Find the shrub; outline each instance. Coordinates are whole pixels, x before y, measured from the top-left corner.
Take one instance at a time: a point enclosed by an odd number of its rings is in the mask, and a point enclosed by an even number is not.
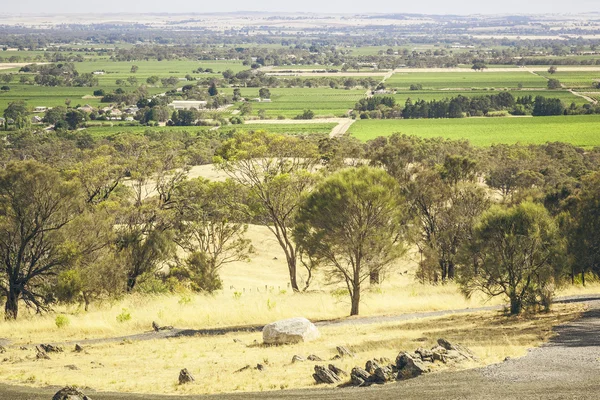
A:
[[[121,313],[116,316],[116,318],[119,323],[123,323],[127,321],[130,321],[132,318],[131,314],[128,309],[124,308],[123,308]]]
[[[70,325],[70,321],[68,317],[64,315],[57,315],[55,319],[55,324],[59,329]]]

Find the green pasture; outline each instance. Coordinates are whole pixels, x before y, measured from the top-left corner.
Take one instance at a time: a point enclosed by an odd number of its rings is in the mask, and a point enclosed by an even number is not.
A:
[[[257,115],[259,110],[265,110],[266,116],[271,117],[283,116],[287,118],[292,118],[300,114],[307,109],[312,110],[316,116],[338,116],[345,115],[347,111],[353,108],[357,101],[364,97],[366,91],[362,90],[351,90],[324,88],[275,88],[270,89],[271,95],[271,103],[259,102],[251,102],[252,108],[252,115]],[[259,88],[242,88],[241,91],[242,96],[252,99],[258,97]],[[232,93],[234,89],[224,89],[224,93]]]
[[[513,72],[473,72],[400,72],[395,74],[385,82],[388,87],[403,89],[408,89],[411,84],[420,84],[426,89],[461,88],[467,89],[474,88],[518,88],[520,83],[524,88],[543,88],[547,86],[547,80],[540,76],[527,72],[517,70]]]
[[[584,116],[523,117],[444,119],[398,120],[359,120],[352,125],[349,130],[350,134],[363,141],[371,140],[379,136],[388,136],[394,133],[399,133],[424,137],[442,137],[450,139],[467,139],[476,146],[486,146],[499,143],[507,143],[539,144],[557,141],[571,143],[578,146],[589,148],[600,146],[600,115],[586,115]]]
[[[583,70],[571,71],[561,71],[561,67],[557,66],[558,71],[551,75],[547,71],[541,72],[537,72],[541,75],[550,78],[558,79],[564,87],[575,88],[588,88],[592,87],[592,83],[600,81],[600,71],[587,71]]]
[[[329,134],[337,124],[333,123],[303,123],[300,121],[296,124],[262,124],[232,125],[224,126],[219,129],[222,131],[232,130],[247,131],[256,131],[260,130],[272,133],[287,134]]]

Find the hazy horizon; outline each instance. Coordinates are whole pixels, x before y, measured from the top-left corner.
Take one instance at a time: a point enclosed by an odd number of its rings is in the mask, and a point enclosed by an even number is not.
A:
[[[548,0],[532,0],[525,2],[521,0],[507,0],[501,3],[466,0],[451,2],[443,0],[424,0],[417,2],[394,2],[382,0],[377,8],[371,3],[358,3],[336,0],[325,2],[317,0],[306,0],[302,2],[302,9],[294,2],[274,2],[263,0],[257,0],[250,6],[247,2],[239,0],[231,0],[225,4],[221,3],[198,4],[189,0],[173,0],[167,3],[156,0],[149,0],[143,3],[103,0],[101,10],[96,3],[71,1],[58,3],[51,3],[40,0],[23,0],[18,2],[12,2],[3,5],[0,14],[24,14],[29,15],[74,13],[97,14],[109,14],[138,13],[142,14],[163,13],[179,14],[184,13],[276,12],[295,13],[353,13],[376,14],[405,13],[436,15],[507,14],[574,14],[600,11],[597,0],[583,0],[573,3]]]

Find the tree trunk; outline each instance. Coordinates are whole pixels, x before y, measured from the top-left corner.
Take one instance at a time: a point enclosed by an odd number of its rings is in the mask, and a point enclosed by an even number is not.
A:
[[[296,272],[297,272],[296,263],[296,259],[291,257],[287,257],[287,261],[288,265],[290,280],[291,287],[294,292],[299,292],[299,288],[298,286]]]
[[[586,283],[585,282],[585,270],[583,270],[582,269],[581,274],[582,285],[585,287]]]
[[[372,285],[376,285],[380,284],[380,272],[377,270],[370,272],[370,284]]]
[[[137,280],[137,277],[135,276],[131,276],[127,278],[127,292],[131,292],[134,288],[136,284]]]
[[[360,292],[360,284],[358,284],[354,287],[353,292],[351,295],[351,311],[350,316],[359,315]]]
[[[447,276],[447,266],[444,260],[439,260],[439,262],[441,270],[441,279],[443,283],[446,282]]]
[[[510,299],[510,314],[513,315],[517,315],[521,313],[522,307],[522,303],[521,299],[516,296],[511,296]]]
[[[455,266],[453,262],[449,262],[448,264],[447,275],[448,279],[453,280],[455,277]]]
[[[18,302],[20,295],[20,290],[10,286],[8,295],[6,299],[5,308],[5,320],[16,320],[18,315]]]

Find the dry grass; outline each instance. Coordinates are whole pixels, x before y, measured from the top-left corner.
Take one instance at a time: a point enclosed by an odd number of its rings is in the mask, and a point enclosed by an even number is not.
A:
[[[287,317],[303,316],[314,321],[347,317],[350,307],[349,300],[346,294],[332,294],[333,287],[325,285],[319,276],[313,286],[316,291],[295,295],[288,287],[287,269],[279,246],[265,228],[252,226],[249,233],[257,250],[250,263],[242,262],[226,266],[222,272],[225,290],[213,296],[188,293],[156,296],[140,295],[127,296],[120,300],[93,305],[87,313],[77,306],[57,308],[54,313],[41,316],[28,313],[23,309],[17,322],[0,322],[0,337],[9,339],[16,344],[26,343],[55,342],[126,335],[148,331],[153,321],[177,327],[198,329],[231,326],[264,324]],[[488,302],[482,296],[467,300],[459,292],[455,284],[433,286],[416,283],[412,274],[416,264],[410,254],[403,259],[381,287],[366,290],[361,301],[361,316],[389,315],[414,312],[469,308],[502,303],[502,299],[498,298]],[[584,288],[580,286],[568,286],[561,294],[582,294],[599,293],[600,287],[599,283],[593,283]],[[59,313],[68,317],[69,325],[61,328],[56,327],[55,318]],[[124,311],[131,313],[131,320],[119,323],[116,317]]]
[[[526,318],[508,318],[496,312],[484,312],[418,320],[408,322],[367,325],[333,326],[321,328],[321,338],[313,342],[286,346],[268,347],[252,344],[255,340],[261,342],[261,333],[238,333],[212,337],[199,337],[122,343],[100,344],[86,347],[84,353],[67,352],[59,354],[51,354],[51,360],[34,360],[34,350],[19,350],[13,347],[4,355],[8,360],[0,364],[0,374],[7,382],[35,385],[61,385],[70,384],[102,390],[148,393],[209,393],[274,390],[289,388],[305,388],[315,386],[311,376],[314,362],[290,364],[292,356],[315,354],[327,361],[336,354],[335,347],[344,344],[356,353],[356,358],[336,361],[336,365],[346,370],[365,363],[369,358],[380,357],[395,358],[399,351],[432,346],[439,337],[467,345],[481,358],[480,363],[462,364],[453,368],[464,368],[498,362],[508,356],[515,357],[524,355],[527,349],[538,345],[549,338],[552,326],[571,320],[577,316],[580,306],[560,305],[553,312]],[[195,383],[182,386],[177,385],[178,371],[185,367],[197,378]],[[235,371],[247,365],[254,367],[257,363],[267,364],[268,374],[251,369],[236,373]],[[76,365],[78,370],[67,369],[65,365]],[[240,340],[249,346],[233,341]]]

